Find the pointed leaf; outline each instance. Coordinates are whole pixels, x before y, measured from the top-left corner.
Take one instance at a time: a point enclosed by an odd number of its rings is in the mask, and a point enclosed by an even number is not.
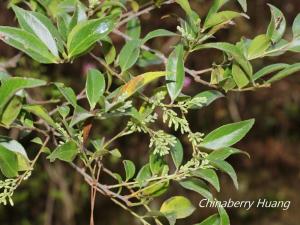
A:
[[[165,201],[162,205],[159,211],[167,216],[170,215],[175,215],[176,217],[176,219],[180,219],[185,218],[191,215],[195,210],[195,208],[190,201],[190,200],[182,196],[174,196]]]
[[[211,162],[213,166],[214,166],[224,172],[228,174],[232,180],[237,190],[238,188],[238,184],[237,177],[236,173],[234,169],[228,162],[221,160],[212,160]]]
[[[150,32],[142,39],[142,43],[145,43],[151,39],[158,37],[173,36],[177,35],[177,34],[167,30],[163,29],[156,29],[158,30],[154,30]]]
[[[209,149],[218,149],[231,146],[241,140],[249,131],[250,130],[254,123],[254,119],[249,119],[251,120],[247,120],[235,123],[228,124],[218,128],[210,133],[204,137],[203,141],[201,144],[202,147]]]
[[[72,162],[75,158],[78,153],[78,149],[77,144],[73,141],[69,141],[56,148],[47,158],[52,162],[56,160],[57,159],[68,162]]]
[[[67,46],[68,52],[68,57],[70,58],[74,58],[74,57],[84,53],[93,46],[96,42],[100,40],[109,34],[113,29],[115,25],[115,20],[111,17],[104,17],[106,18],[94,19],[82,22],[75,26],[72,30],[68,36]]]
[[[220,218],[218,214],[215,214],[207,218],[203,221],[201,223],[195,224],[193,225],[220,225]]]
[[[56,127],[56,123],[54,121],[49,115],[45,108],[40,105],[24,105],[23,108],[25,110],[31,113],[32,113],[38,117],[42,119],[46,122],[53,127]]]
[[[38,62],[47,64],[54,63],[58,63],[58,58],[49,52],[48,48],[47,47],[42,41],[32,34],[27,31],[17,28],[10,27],[0,26],[0,40],[4,41],[7,44],[23,52]]]
[[[268,4],[270,8],[271,12],[271,21],[268,27],[267,34],[268,38],[270,38],[271,39],[273,43],[277,43],[283,36],[285,32],[286,28],[286,20],[283,14],[279,9],[274,6],[270,4]]]
[[[269,83],[271,83],[282,79],[286,77],[299,71],[300,71],[300,63],[297,63],[293,64],[287,67],[283,70],[274,75],[274,76],[267,81]]]
[[[251,59],[257,58],[263,55],[267,49],[268,49],[271,43],[269,38],[265,35],[264,34],[256,37],[251,41],[248,51],[248,58]]]
[[[20,97],[18,96],[14,96],[10,102],[9,102],[2,115],[1,119],[1,123],[8,127],[15,121],[19,114],[21,110],[22,106],[22,102]]]
[[[264,76],[274,72],[280,70],[287,68],[289,65],[290,64],[280,63],[276,63],[278,64],[273,64],[265,67],[260,70],[253,75],[253,81],[254,81]]]
[[[219,193],[220,189],[220,186],[218,177],[216,173],[213,169],[199,169],[197,170],[192,172],[192,175],[196,176],[205,180],[211,184]]]
[[[233,19],[240,16],[242,16],[244,15],[238,12],[230,11],[221,11],[223,12],[216,13],[211,17],[205,21],[204,28],[206,29],[217,25],[220,24],[224,23]]]
[[[213,196],[212,195],[208,189],[207,185],[203,182],[200,180],[196,178],[187,178],[187,179],[180,181],[179,184],[186,189],[194,191],[198,193],[204,197],[205,198],[211,201],[213,200]]]
[[[293,31],[293,38],[296,39],[294,38],[299,38],[300,34],[300,14],[298,14],[295,19],[293,23],[292,29]]]
[[[183,148],[181,143],[179,139],[177,138],[176,137],[176,142],[174,146],[171,146],[170,150],[171,156],[175,165],[178,170],[181,165],[183,160]]]
[[[224,160],[228,158],[230,156],[234,154],[244,154],[248,156],[250,159],[250,155],[248,153],[235,148],[229,147],[221,149],[217,150],[216,150],[210,153],[207,157],[207,159],[212,160]]]
[[[130,180],[135,174],[135,166],[133,162],[129,160],[123,160],[124,167],[125,169],[126,177],[126,181]]]
[[[87,98],[89,102],[91,110],[93,110],[100,98],[103,94],[105,90],[105,79],[103,74],[99,71],[95,69],[91,69],[88,71],[86,85],[86,90]]]
[[[224,96],[221,92],[214,90],[207,90],[209,91],[205,91],[198,94],[193,97],[194,98],[202,97],[206,98],[206,102],[201,104],[201,107],[200,106],[196,106],[196,105],[190,108],[195,109],[197,109],[210,105],[211,103],[220,98],[224,97]]]
[[[23,9],[16,6],[12,7],[18,19],[19,24],[22,28],[30,33],[34,33],[48,48],[53,55],[57,57],[59,57],[58,52],[58,48],[55,40],[60,41],[60,47],[63,48],[62,44],[62,40],[58,32],[52,23],[48,18],[41,14],[36,12],[31,12]]]
[[[4,176],[8,178],[12,178],[17,176],[18,174],[18,166],[17,155],[3,146],[1,144],[0,147],[0,169]]]
[[[178,45],[173,51],[168,58],[168,59],[166,67],[167,76],[166,74],[167,88],[172,101],[174,101],[181,92],[182,89],[184,84],[185,71],[184,70],[183,51],[183,47],[182,45]]]
[[[139,40],[128,40],[121,50],[118,59],[118,64],[120,65],[122,72],[126,71],[132,67],[136,62],[138,59],[140,53],[140,49],[141,41]]]
[[[46,85],[46,82],[41,80],[29,78],[14,77],[10,77],[3,81],[2,80],[2,84],[0,88],[0,115],[5,106],[15,93],[22,89],[38,87],[41,86]]]
[[[235,82],[239,88],[242,88],[248,85],[249,84],[249,80],[247,76],[243,70],[236,64],[233,64],[232,69],[232,75]]]

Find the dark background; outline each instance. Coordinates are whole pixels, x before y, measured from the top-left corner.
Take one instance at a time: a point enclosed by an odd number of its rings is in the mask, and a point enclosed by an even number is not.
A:
[[[225,175],[221,175],[222,191],[215,194],[219,199],[248,200],[257,200],[262,197],[272,200],[288,200],[292,202],[289,210],[252,208],[249,212],[244,209],[228,209],[233,225],[299,225],[300,221],[300,173],[299,169],[300,153],[300,74],[295,74],[275,84],[271,88],[243,93],[228,93],[226,98],[216,101],[213,105],[198,112],[194,112],[189,115],[189,119],[195,131],[207,132],[223,124],[242,119],[255,118],[256,122],[254,127],[244,140],[237,144],[238,148],[245,150],[251,155],[251,159],[241,156],[234,156],[229,160],[237,170],[240,186],[239,191],[235,190],[229,178]],[[89,190],[79,175],[73,173],[71,168],[61,163],[50,164],[42,158],[39,163],[31,178],[18,189],[14,197],[15,207],[0,206],[0,224],[7,225],[83,225],[89,223]],[[288,25],[286,39],[291,37],[291,25],[295,17],[300,11],[300,1],[296,0],[267,1],[263,0],[248,0],[250,20],[238,19],[235,27],[221,32],[216,36],[217,40],[236,42],[243,36],[250,38],[265,32],[270,19],[270,15],[267,3],[273,4],[282,10],[286,16]],[[84,71],[87,67],[99,65],[89,56],[85,56],[71,64],[52,66],[38,65],[26,57],[22,57],[17,67],[10,70],[13,75],[37,77],[54,81],[62,81],[71,86],[78,92],[82,89],[85,83]],[[95,223],[104,225],[131,224],[137,224],[129,214],[113,204],[106,198],[98,195],[95,213]],[[161,16],[172,13],[183,15],[182,10],[175,5],[169,5],[156,10],[152,13],[142,16],[143,35],[152,29],[163,28],[175,31],[177,23],[176,19],[161,19]],[[121,148],[125,156],[141,165],[146,162],[148,139],[142,135],[134,135],[121,141],[115,146]],[[207,51],[191,55],[186,63],[187,67],[194,69],[201,69],[209,67],[219,54],[213,51]],[[288,54],[282,56],[253,61],[254,68],[258,69],[273,62],[286,62],[290,63],[299,62],[300,54]],[[107,121],[94,129],[93,136],[111,135],[116,133],[123,121]],[[13,14],[7,8],[7,1],[0,1],[0,25],[16,25]],[[154,48],[159,49],[168,54],[175,39],[155,39],[149,44]],[[215,211],[208,209],[198,208],[190,220],[180,224],[192,224],[198,222]],[[212,1],[194,0],[191,7],[203,17],[206,13]],[[16,50],[0,42],[0,58],[4,60],[12,57],[17,54]],[[188,195],[196,206],[201,198],[174,185],[170,192]],[[193,95],[207,88],[193,82],[183,92]],[[113,41],[119,49],[124,40],[113,35]],[[119,163],[114,159],[108,161],[113,169],[117,172]],[[37,99],[47,97],[47,92],[33,92]],[[161,201],[167,198],[168,193],[154,203],[153,207],[159,207]],[[239,10],[239,6],[231,2],[226,7]],[[27,152],[32,147],[28,144]],[[0,131],[2,135],[8,131]],[[99,50],[95,49],[96,55]],[[10,135],[14,135],[12,130]]]

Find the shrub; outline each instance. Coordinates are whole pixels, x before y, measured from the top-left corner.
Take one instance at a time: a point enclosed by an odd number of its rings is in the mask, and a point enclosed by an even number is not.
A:
[[[72,88],[57,82],[50,83],[40,79],[10,76],[6,71],[1,72],[0,103],[1,127],[8,129],[20,129],[25,135],[34,134],[32,142],[40,148],[33,159],[28,159],[27,150],[18,141],[8,137],[1,137],[0,148],[0,169],[5,178],[0,183],[0,203],[13,205],[13,194],[20,184],[30,177],[35,168],[36,161],[45,156],[51,162],[58,160],[63,161],[72,166],[75,172],[80,174],[89,185],[91,190],[91,202],[95,201],[96,192],[106,196],[118,205],[129,212],[143,224],[164,224],[166,219],[169,224],[175,224],[177,219],[184,219],[194,212],[195,208],[186,196],[173,196],[163,202],[159,210],[149,204],[165,193],[174,182],[188,190],[193,191],[210,200],[214,199],[211,188],[221,191],[217,171],[228,173],[237,189],[238,183],[235,169],[225,160],[234,154],[246,153],[232,146],[243,138],[255,123],[253,119],[225,125],[206,134],[192,130],[186,116],[192,110],[200,110],[230,91],[240,92],[269,87],[272,83],[300,70],[300,64],[275,63],[254,71],[252,65],[253,60],[281,55],[288,51],[300,52],[300,15],[294,20],[292,41],[284,39],[286,21],[282,11],[270,4],[272,18],[266,32],[251,39],[243,38],[238,43],[214,42],[214,35],[219,31],[230,27],[235,19],[242,17],[247,18],[247,0],[237,0],[243,12],[222,10],[223,5],[228,1],[214,0],[206,16],[202,19],[190,6],[187,0],[156,1],[140,6],[136,1],[129,1],[130,6],[124,1],[100,1],[90,0],[88,6],[79,1],[63,1],[59,3],[41,0],[28,3],[30,11],[13,4],[11,6],[19,23],[19,27],[0,26],[0,39],[7,44],[19,50],[40,64],[70,64],[83,55],[89,54],[101,64],[103,70],[91,69],[87,72],[85,88],[77,95]],[[114,172],[108,168],[106,158],[112,155],[121,159],[122,155],[121,150],[112,147],[116,140],[139,132],[149,137],[149,143],[145,143],[145,148],[149,148],[149,161],[137,171],[135,163],[128,159],[123,159],[124,171]],[[162,29],[153,30],[142,38],[139,16],[161,7],[161,6],[175,4],[185,12],[185,18],[178,18],[177,33]],[[213,62],[211,67],[198,71],[185,67],[189,54],[205,49],[216,49],[223,53],[223,62]],[[101,134],[96,138],[91,137],[90,132],[96,121],[114,120],[117,116],[127,122],[118,134],[110,138],[104,138]],[[147,42],[153,38],[174,36],[178,40],[167,58],[160,51],[148,47]],[[194,81],[211,89],[193,96],[183,95],[182,90],[186,80],[185,76],[191,77]],[[52,96],[50,100],[34,101],[27,90],[33,88],[57,90],[60,96]],[[198,224],[229,224],[229,218],[224,208],[219,208],[217,213]],[[118,53],[115,48],[110,34],[121,36],[126,42]],[[114,182],[109,184],[100,182],[102,176],[110,176]],[[102,56],[98,57],[91,52],[95,48],[101,49]],[[161,70],[155,71],[149,70],[153,64],[160,65]],[[181,142],[184,137],[189,143],[189,147],[184,149]],[[210,81],[204,80],[201,75],[210,72]],[[184,153],[191,150],[191,157],[184,160]],[[144,214],[138,214],[140,208],[144,208]],[[122,32],[120,28],[126,25],[126,31]],[[145,73],[136,74],[137,68]],[[79,104],[85,99],[88,104]],[[167,126],[162,127],[160,121]]]

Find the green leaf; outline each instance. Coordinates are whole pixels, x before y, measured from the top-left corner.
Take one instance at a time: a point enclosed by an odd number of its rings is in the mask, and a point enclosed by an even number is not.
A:
[[[90,69],[88,72],[87,76],[86,87],[86,92],[87,98],[89,102],[91,110],[93,110],[95,107],[101,96],[103,96],[103,94],[105,90],[105,79],[103,74],[99,71],[95,69]]]
[[[5,108],[5,109],[2,115],[1,119],[1,123],[2,123],[7,127],[8,127],[15,121],[19,114],[21,110],[22,106],[22,102],[20,97],[18,96],[14,96],[12,99]]]
[[[271,44],[270,39],[264,34],[263,34],[256,37],[251,41],[248,51],[248,59],[253,59],[258,58],[264,54],[267,49],[268,49]]]
[[[241,6],[244,12],[247,12],[247,0],[237,0]]]
[[[129,21],[128,21],[126,29],[126,34],[133,39],[139,39],[140,37],[141,32],[140,19],[139,21],[138,17],[136,17],[134,18]]]
[[[72,162],[75,158],[78,153],[78,148],[76,142],[72,141],[69,141],[59,146],[46,158],[48,159],[52,162],[56,160],[57,159],[68,162]]]
[[[16,177],[18,174],[18,166],[17,155],[3,146],[1,144],[0,146],[0,169],[4,176],[10,178]]]
[[[236,173],[234,169],[228,162],[221,160],[213,160],[212,159],[211,164],[214,166],[224,172],[228,174],[232,180],[236,188],[237,190],[238,188],[238,184],[237,177]]]
[[[267,34],[268,38],[270,38],[271,39],[273,43],[277,43],[283,36],[285,32],[286,28],[286,20],[283,14],[279,9],[274,6],[270,4],[268,4],[270,8],[271,12],[271,21],[268,27]]]
[[[49,51],[46,45],[40,40],[35,36],[27,31],[17,28],[10,27],[0,26],[0,40],[4,41],[7,44],[23,52],[38,62],[47,64],[54,63],[58,63],[58,58],[49,52]]]
[[[230,220],[228,215],[224,208],[221,206],[222,207],[218,207],[218,211],[220,216],[220,225],[230,225]]]
[[[244,15],[238,12],[230,11],[221,11],[223,12],[216,13],[211,17],[210,17],[205,21],[204,25],[204,29],[206,29],[217,25],[220,24],[224,23],[233,19],[240,16],[242,16]]]
[[[171,156],[175,165],[178,170],[181,165],[183,160],[183,148],[181,143],[179,139],[177,138],[176,137],[176,141],[175,145],[170,147],[170,150]]]
[[[141,41],[139,40],[128,40],[121,50],[118,57],[118,63],[121,68],[122,72],[124,72],[131,68],[136,62],[137,61],[140,54],[140,49]]]
[[[40,13],[27,11],[23,9],[16,6],[12,7],[18,19],[18,21],[22,29],[34,34],[45,44],[53,55],[59,58],[58,49],[56,41],[60,42],[60,50],[64,49],[63,48],[63,42],[57,30],[49,19],[45,16],[41,14]]]
[[[249,131],[253,125],[254,123],[254,119],[249,119],[251,120],[247,120],[235,123],[228,124],[220,127],[210,133],[204,137],[202,144],[201,142],[201,147],[203,147],[209,149],[218,149],[231,146],[233,145],[242,139]]]
[[[160,155],[156,154],[155,154],[152,152],[151,152],[149,161],[150,169],[153,175],[160,175],[161,172],[166,164],[164,160]]]
[[[192,10],[188,0],[176,0],[176,4],[177,2],[181,7],[188,15],[191,14]]]
[[[292,29],[293,31],[293,37],[294,39],[299,38],[300,34],[300,14],[298,14],[295,19],[293,23]]]
[[[136,177],[136,181],[138,182],[140,186],[144,186],[147,179],[151,178],[152,174],[151,173],[150,165],[148,164],[147,164],[143,166],[138,173]]]
[[[116,57],[116,50],[113,44],[113,43],[109,37],[105,37],[107,38],[103,38],[105,39],[101,41],[102,45],[102,49],[106,63],[109,65],[109,64],[113,63]]]
[[[185,76],[183,54],[184,54],[182,45],[178,45],[172,52],[169,56],[168,59],[166,67],[167,76],[166,74],[167,88],[172,101],[173,102],[181,92],[182,89],[184,84],[184,78]]]
[[[141,88],[148,84],[149,83],[161,77],[166,75],[166,72],[162,71],[156,71],[154,72],[148,72],[137,76],[132,79],[118,90],[117,95],[115,99],[115,102],[118,102],[120,100],[124,101],[125,99],[130,97],[131,96]]]
[[[17,158],[18,166],[18,171],[25,171],[30,169],[30,161],[24,148],[20,143],[15,140],[11,140],[7,139],[8,140],[0,140],[0,146],[2,146],[12,152],[16,154]]]
[[[29,78],[14,77],[10,77],[5,80],[2,81],[2,84],[0,88],[0,115],[3,110],[5,106],[13,96],[15,93],[22,89],[38,87],[41,86],[46,85],[46,82],[41,80]]]
[[[216,14],[223,5],[229,1],[230,0],[214,0],[212,6],[211,6],[206,18],[205,22],[206,24],[206,21]]]
[[[135,174],[135,166],[133,162],[129,160],[123,160],[124,167],[126,175],[126,181],[130,180]]]
[[[242,88],[248,85],[249,84],[249,80],[247,76],[243,70],[236,64],[233,64],[232,67],[232,75],[235,82],[239,88]]]
[[[60,92],[71,105],[75,108],[77,108],[77,98],[75,93],[72,88],[68,87],[65,87],[63,83],[55,83],[56,86]]]
[[[156,29],[158,30],[154,30],[150,32],[142,39],[142,43],[144,44],[145,43],[151,39],[158,37],[173,36],[177,35],[176,33],[163,29]]]
[[[300,63],[297,63],[290,65],[281,71],[276,74],[271,78],[267,81],[267,83],[271,83],[282,79],[290,75],[295,73],[296,72],[300,71]]]
[[[192,172],[192,175],[203,179],[210,183],[219,193],[220,190],[220,185],[218,177],[216,173],[213,169],[199,169],[197,170]]]
[[[195,224],[193,225],[220,225],[220,218],[218,214],[213,214],[215,215],[212,215],[207,218],[203,221],[201,223]]]
[[[49,115],[45,108],[40,105],[24,105],[22,108],[26,111],[32,113],[38,117],[42,119],[46,122],[53,127],[56,127],[56,123],[54,121]]]
[[[200,180],[196,178],[187,178],[187,179],[180,181],[179,184],[186,189],[194,191],[198,193],[208,200],[213,201],[213,197],[208,188],[206,184]]]
[[[208,160],[224,160],[228,158],[230,156],[234,154],[244,154],[248,156],[250,159],[250,155],[248,153],[235,148],[229,147],[227,147],[222,149],[216,150],[210,153],[207,157]]]
[[[254,81],[264,76],[274,72],[280,70],[287,68],[289,65],[290,64],[280,63],[276,63],[278,64],[273,64],[265,67],[260,70],[253,75],[253,81]]]
[[[206,102],[202,104],[201,103],[201,107],[200,106],[196,106],[196,105],[190,108],[195,109],[197,109],[210,105],[211,103],[220,98],[224,97],[224,96],[221,92],[214,90],[207,90],[209,91],[205,91],[198,94],[193,97],[194,98],[202,97],[206,98]]]
[[[182,196],[174,196],[165,201],[162,205],[159,211],[167,216],[170,215],[175,215],[176,219],[180,219],[185,218],[191,215],[195,210],[195,208],[190,201],[190,200]]]
[[[219,42],[215,43],[209,43],[198,46],[195,50],[210,48],[212,48],[220,50],[232,56],[235,60],[243,69],[247,74],[250,78],[252,76],[253,70],[252,72],[252,67],[250,63],[245,57],[239,49],[238,47],[229,43],[222,42]]]
[[[68,36],[67,46],[68,52],[68,56],[69,58],[73,58],[79,55],[84,53],[89,49],[98,41],[107,36],[113,29],[115,25],[115,20],[111,17],[104,17],[106,18],[94,19],[82,22],[76,25],[72,30]]]

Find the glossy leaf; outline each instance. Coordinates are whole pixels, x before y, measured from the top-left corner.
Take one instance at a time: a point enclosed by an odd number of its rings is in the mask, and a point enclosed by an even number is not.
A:
[[[263,34],[256,37],[252,40],[248,50],[248,58],[251,59],[257,58],[263,55],[266,50],[268,49],[271,44],[270,40],[267,36]]]
[[[56,160],[57,159],[68,162],[72,162],[75,158],[79,151],[78,150],[77,144],[73,141],[69,141],[56,148],[47,158],[52,162]]]
[[[68,87],[65,87],[64,84],[60,83],[55,83],[56,86],[60,92],[71,105],[75,108],[77,108],[77,98],[75,93],[72,88]]]
[[[207,15],[205,23],[206,23],[206,21],[212,17],[215,13],[217,13],[222,6],[230,0],[214,0],[212,6],[211,6],[209,11]]]
[[[145,185],[145,181],[150,178],[151,178],[152,174],[151,173],[150,166],[151,165],[147,164],[143,166],[138,173],[136,177],[136,181],[138,182],[140,186],[144,186]]]
[[[137,16],[136,18],[134,18],[129,21],[128,21],[126,29],[126,34],[133,39],[138,39],[140,38],[141,30],[140,21]]]
[[[168,59],[166,67],[167,76],[166,74],[167,88],[172,101],[174,101],[181,92],[182,89],[184,84],[185,71],[184,70],[183,51],[183,47],[182,45],[178,45],[172,52],[169,56]]]
[[[130,180],[135,174],[135,166],[133,162],[129,160],[123,160],[123,163],[126,175],[126,181]]]
[[[167,30],[163,29],[158,29],[150,32],[142,39],[142,43],[145,43],[151,39],[158,37],[173,36],[177,35],[177,34]]]
[[[31,113],[32,113],[38,117],[42,119],[46,122],[53,127],[56,127],[56,123],[54,121],[49,115],[49,114],[43,106],[39,105],[24,105],[23,108],[25,110]]]
[[[18,174],[18,166],[17,155],[3,146],[1,144],[0,147],[0,169],[4,176],[8,178],[12,178],[17,176]]]
[[[135,77],[123,86],[122,86],[118,92],[116,99],[118,99],[121,95],[122,97],[122,99],[130,97],[132,95],[144,86],[160,77],[165,76],[166,72],[162,71],[158,71],[154,72],[148,72]]]
[[[99,71],[95,69],[90,69],[88,72],[87,76],[86,87],[86,92],[87,98],[89,102],[91,110],[93,110],[95,107],[101,96],[103,96],[103,94],[105,90],[105,79],[103,74]]]
[[[238,184],[237,177],[236,173],[234,169],[228,162],[221,160],[215,160],[211,161],[212,165],[224,172],[228,174],[232,180],[237,190],[238,188]]]
[[[18,167],[18,171],[25,171],[30,169],[30,161],[24,148],[20,143],[15,140],[9,140],[10,139],[3,141],[2,139],[0,142],[0,146],[2,146],[8,150],[16,154],[17,158]]]
[[[196,176],[205,180],[209,183],[219,192],[220,190],[220,185],[218,177],[216,173],[213,169],[199,169],[192,172],[192,175]]]
[[[132,67],[136,62],[137,61],[140,54],[140,49],[141,41],[139,40],[128,40],[121,50],[119,54],[118,62],[121,68],[122,72],[126,71]]]
[[[249,80],[247,76],[243,70],[236,64],[233,64],[232,69],[232,75],[235,82],[239,88],[242,88],[248,85],[249,84]]]
[[[176,141],[175,145],[170,147],[170,150],[171,156],[175,165],[178,170],[181,165],[183,160],[183,148],[181,143],[179,139],[177,138],[176,137]]]
[[[31,12],[23,9],[16,6],[12,7],[18,19],[18,21],[21,27],[25,30],[36,35],[48,48],[53,55],[57,57],[59,57],[58,53],[58,49],[57,45],[56,40],[60,41],[61,50],[63,47],[62,40],[58,32],[52,23],[48,18],[41,14],[36,12]]]
[[[231,11],[224,11],[216,13],[211,17],[210,17],[205,21],[204,28],[206,29],[217,25],[220,24],[224,23],[233,19],[237,17],[242,16],[242,14],[237,12]]]
[[[207,90],[209,91],[205,91],[198,94],[193,97],[194,98],[202,97],[206,98],[206,102],[201,104],[201,106],[196,106],[196,105],[190,108],[194,109],[198,109],[209,105],[216,100],[225,96],[220,92],[215,90]]]
[[[165,201],[162,205],[159,211],[167,216],[170,214],[173,215],[175,215],[176,219],[180,219],[185,218],[191,215],[195,210],[195,208],[190,201],[190,200],[182,196],[174,196]]]
[[[222,42],[218,42],[216,43],[209,43],[201,45],[196,48],[196,50],[199,49],[212,48],[220,50],[232,56],[236,61],[243,69],[247,74],[248,76],[252,76],[252,67],[250,63],[236,46],[229,43]]]
[[[299,71],[300,71],[300,63],[296,63],[291,65],[290,65],[281,71],[276,74],[266,82],[271,83],[282,79],[286,77]]]
[[[213,214],[215,215],[212,215],[207,218],[203,221],[201,223],[195,224],[193,225],[220,225],[220,218],[218,214]]]
[[[267,36],[271,39],[273,43],[276,43],[281,39],[285,32],[286,28],[286,20],[283,14],[279,9],[274,6],[270,4],[268,4],[270,8],[271,12],[271,21],[268,27],[267,34]]]
[[[27,31],[17,28],[10,27],[0,26],[0,40],[4,41],[7,44],[23,52],[38,62],[47,64],[54,63],[58,63],[58,58],[49,52],[49,51],[46,45],[39,39],[34,35]]]
[[[158,154],[153,154],[155,153],[151,152],[149,161],[150,169],[153,175],[160,175],[161,172],[166,164],[163,158],[164,157],[162,157]]]
[[[228,147],[233,145],[242,139],[249,131],[252,127],[254,123],[254,119],[249,119],[251,120],[247,120],[235,123],[228,124],[220,127],[210,133],[204,137],[203,141],[201,144],[202,147],[209,149],[218,149]]]
[[[106,18],[94,19],[82,22],[75,26],[72,30],[68,36],[67,46],[68,52],[68,57],[70,58],[74,58],[74,57],[84,53],[93,46],[96,42],[100,40],[109,34],[113,29],[115,24],[115,20],[111,17],[104,17]]]
[[[20,97],[18,96],[14,96],[10,102],[6,106],[1,118],[1,123],[8,127],[15,121],[19,114],[21,110],[22,106],[22,102]]]
[[[196,178],[187,178],[187,179],[180,181],[179,184],[186,189],[194,191],[198,193],[204,197],[205,198],[211,201],[213,200],[213,196],[212,195],[208,189],[207,185],[205,185],[205,183],[200,180]]]
[[[244,12],[248,11],[247,10],[247,0],[237,0],[241,6]]]
[[[207,157],[207,159],[212,160],[224,160],[228,158],[230,156],[234,154],[244,154],[248,156],[250,159],[250,155],[248,153],[235,148],[229,147],[221,149],[217,150],[216,150],[210,153]]]
[[[266,75],[270,74],[279,70],[281,70],[286,68],[290,65],[289,64],[281,63],[276,63],[278,64],[273,64],[265,67],[260,70],[253,75],[253,81],[257,80],[257,79],[261,78]]]
[[[46,85],[46,82],[41,80],[29,78],[13,77],[12,77],[3,81],[1,86],[0,89],[0,115],[3,110],[5,106],[13,96],[16,92],[22,89],[38,87],[41,86]]]
[[[113,63],[116,57],[116,50],[113,44],[113,43],[109,37],[105,37],[107,38],[103,38],[105,39],[101,41],[102,45],[102,49],[106,63],[109,65],[109,64]]]
[[[230,220],[228,215],[225,209],[221,206],[222,207],[218,207],[218,211],[220,216],[220,225],[230,225]]]
[[[293,32],[293,37],[294,39],[299,38],[300,34],[300,14],[298,14],[294,20],[292,28]]]

